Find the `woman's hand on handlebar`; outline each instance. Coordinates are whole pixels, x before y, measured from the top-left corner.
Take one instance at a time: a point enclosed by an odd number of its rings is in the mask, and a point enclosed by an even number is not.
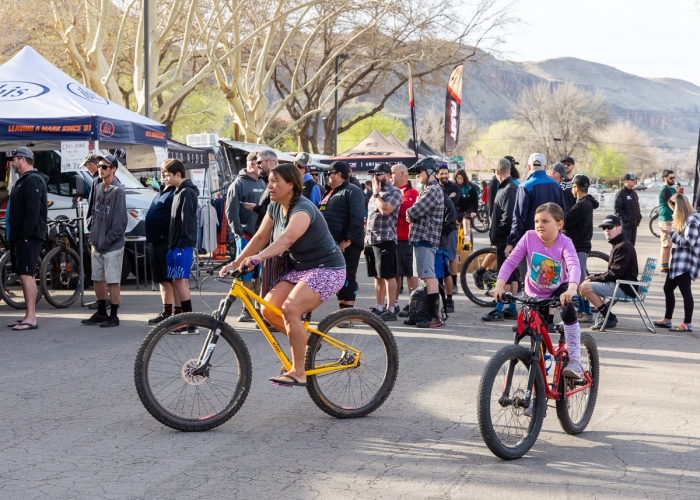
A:
[[[247,257],[242,260],[240,264],[240,267],[245,267],[243,268],[251,269],[258,265],[262,259],[260,259],[259,255],[255,255],[253,256]]]
[[[229,272],[234,270],[239,267],[239,260],[235,260],[221,268],[219,272],[219,276],[221,277],[225,277]]]

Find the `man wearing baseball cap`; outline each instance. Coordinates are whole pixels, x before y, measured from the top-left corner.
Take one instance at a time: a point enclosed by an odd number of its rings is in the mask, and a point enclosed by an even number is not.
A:
[[[47,235],[47,189],[43,174],[34,169],[34,154],[29,148],[22,147],[7,154],[13,170],[19,177],[12,188],[6,212],[6,234],[10,247],[12,266],[21,283],[26,307],[25,317],[7,325],[16,331],[31,330],[39,328],[35,312],[37,289],[35,277],[35,270],[41,246]]]
[[[322,198],[320,186],[315,181],[309,172],[309,167],[308,165],[311,159],[309,153],[302,152],[297,154],[294,161],[294,165],[300,169],[303,177],[303,185],[304,185],[302,194],[318,207]]]
[[[622,222],[622,231],[633,246],[636,242],[637,229],[642,219],[642,215],[637,193],[634,189],[637,179],[633,173],[626,173],[623,179],[623,186],[616,195],[614,204],[615,212]]]
[[[398,271],[397,254],[397,223],[399,211],[402,200],[402,193],[391,181],[391,167],[385,162],[368,171],[372,176],[372,196],[369,201],[364,244],[368,276],[374,278],[376,301],[376,309],[373,311],[385,321],[397,321],[397,312],[394,307],[397,285],[395,278]],[[384,301],[386,296],[388,310],[384,310]]]
[[[588,276],[580,285],[580,293],[588,299],[592,305],[600,311],[599,320],[590,328],[594,330],[601,330],[610,306],[605,304],[604,298],[613,296],[617,280],[637,281],[638,269],[637,255],[635,248],[622,232],[622,222],[616,215],[608,215],[598,227],[603,229],[606,238],[613,247],[609,257],[608,268],[606,272]],[[622,298],[635,295],[630,285],[621,285],[617,293],[617,297]],[[617,317],[611,313],[608,318],[604,328],[614,328],[617,324]]]
[[[547,176],[546,171],[547,164],[545,156],[540,153],[532,153],[528,161],[528,170],[529,174],[526,181],[522,182],[518,188],[512,226],[505,251],[506,257],[510,255],[514,247],[527,230],[534,230],[534,218],[535,210],[541,205],[548,202],[554,202],[564,209],[566,205],[563,192],[558,182]]]
[[[551,178],[558,182],[563,192],[566,206],[562,207],[565,214],[572,208],[576,201],[571,189],[572,184],[572,180],[567,177],[567,171],[565,165],[560,162],[556,162],[551,168],[548,173]]]

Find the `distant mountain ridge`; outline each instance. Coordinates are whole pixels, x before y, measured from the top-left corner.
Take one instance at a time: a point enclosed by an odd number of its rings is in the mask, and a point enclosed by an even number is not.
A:
[[[510,108],[524,89],[542,82],[561,82],[570,81],[592,92],[599,90],[606,96],[612,121],[628,120],[648,134],[654,146],[693,147],[697,144],[700,127],[700,87],[684,80],[659,78],[645,78],[626,73],[610,66],[569,57],[559,58],[536,62],[516,62],[500,60],[482,52],[478,60],[465,64],[462,112],[472,114],[481,127],[497,121],[510,118]],[[416,106],[418,110],[430,108],[442,109],[444,105],[444,95],[427,95],[419,89],[416,93]],[[389,103],[389,111],[402,115],[406,114],[405,97],[394,96]],[[449,71],[444,75],[446,84]]]

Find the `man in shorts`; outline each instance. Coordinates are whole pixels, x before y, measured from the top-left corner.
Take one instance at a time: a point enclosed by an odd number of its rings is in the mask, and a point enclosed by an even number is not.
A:
[[[171,159],[166,162],[165,169],[169,184],[175,188],[175,192],[171,210],[168,245],[167,262],[167,277],[172,280],[172,284],[175,300],[180,302],[183,313],[192,312],[192,307],[189,288],[189,278],[193,261],[194,249],[197,243],[197,217],[196,217],[198,190],[191,180],[185,178],[185,171],[184,164],[178,160]],[[195,326],[189,326],[187,333],[197,333]]]
[[[671,196],[677,192],[674,186],[676,177],[673,171],[668,169],[663,171],[662,176],[663,180],[663,184],[659,192],[659,216],[658,220],[660,229],[664,229],[671,228],[673,223],[673,210],[669,207],[668,202]],[[672,242],[667,234],[661,230],[661,247],[660,260],[662,273],[667,273],[669,269],[669,263],[671,255]]]
[[[395,309],[400,317],[407,317],[409,308],[407,304],[403,309],[400,309],[399,302],[400,291],[402,286],[403,278],[406,277],[409,298],[417,286],[417,279],[414,274],[413,269],[413,249],[408,240],[409,234],[409,224],[406,219],[405,215],[407,210],[415,203],[419,195],[418,191],[412,187],[408,177],[408,170],[406,166],[402,164],[396,164],[392,166],[392,182],[402,193],[402,199],[397,222],[397,255],[398,273],[396,278],[397,284],[397,291],[394,303]]]
[[[433,328],[443,326],[439,304],[439,295],[438,282],[435,271],[435,258],[440,241],[444,211],[444,194],[435,176],[437,172],[437,161],[431,157],[426,157],[414,164],[408,172],[416,174],[416,178],[423,188],[418,198],[413,206],[406,211],[406,219],[410,224],[409,241],[413,248],[413,261],[414,273],[426,283],[427,289],[429,308],[433,316],[430,320],[417,323],[418,328]]]
[[[368,276],[374,278],[376,301],[376,305],[373,311],[385,321],[397,321],[397,316],[394,305],[396,295],[397,285],[395,277],[397,273],[397,221],[403,193],[391,183],[391,167],[385,162],[368,171],[372,176],[372,195],[368,204],[368,212],[365,236],[365,254]],[[385,297],[387,301],[387,310],[383,310]]]
[[[638,269],[637,255],[635,248],[622,232],[622,222],[616,215],[608,215],[599,227],[603,229],[607,240],[613,247],[609,257],[608,270],[604,273],[590,275],[580,284],[580,292],[600,313],[599,319],[590,329],[595,330],[600,330],[607,314],[609,306],[604,304],[604,298],[612,297],[617,280],[637,281]],[[617,297],[623,298],[627,296],[634,296],[634,292],[630,285],[622,285],[617,293]],[[618,321],[615,315],[611,313],[605,326],[605,329],[616,327]]]
[[[34,154],[30,149],[23,147],[7,154],[14,172],[19,176],[12,189],[6,213],[6,233],[10,246],[12,266],[21,284],[26,305],[25,317],[7,325],[16,331],[38,329],[38,324],[35,312],[37,292],[35,269],[41,246],[47,235],[47,190],[46,183],[41,173],[34,169]]]
[[[115,175],[119,163],[113,155],[97,156],[101,182],[94,184],[93,206],[89,229],[92,248],[92,277],[98,308],[96,313],[81,322],[85,325],[99,325],[104,328],[119,326],[118,310],[120,302],[120,287],[127,221],[125,190]],[[107,298],[107,287],[109,287],[110,305],[110,314],[108,317],[106,308]]]
[[[148,320],[148,325],[155,325],[174,314],[181,311],[181,304],[174,301],[174,297],[172,285],[172,280],[167,277],[167,260],[170,218],[175,189],[168,182],[169,178],[166,174],[166,166],[170,160],[166,160],[161,167],[162,188],[158,195],[154,198],[145,218],[145,229],[149,260],[151,268],[151,275],[154,282],[159,284],[163,306],[161,313],[157,316]]]

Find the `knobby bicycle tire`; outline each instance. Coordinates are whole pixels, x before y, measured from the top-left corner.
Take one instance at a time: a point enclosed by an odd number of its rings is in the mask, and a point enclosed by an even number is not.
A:
[[[138,395],[147,411],[160,422],[174,429],[185,431],[205,431],[225,423],[239,410],[246,398],[251,385],[252,367],[249,353],[244,342],[228,323],[221,323],[221,334],[210,360],[210,368],[205,376],[196,376],[191,373],[215,324],[214,316],[198,313],[184,313],[172,317],[156,325],[147,335],[139,348],[134,367],[134,379]],[[199,334],[183,334],[177,332],[194,326],[199,329]]]
[[[76,301],[80,294],[80,286],[81,272],[79,255],[71,248],[66,248],[62,246],[58,246],[49,251],[45,257],[41,266],[40,275],[41,290],[47,301],[56,308],[63,308],[68,307]]]
[[[498,399],[502,396],[509,365],[514,363],[514,370],[509,398],[513,400],[517,398],[524,398],[532,354],[530,350],[522,346],[510,345],[498,351],[485,366],[478,390],[477,415],[480,432],[487,447],[498,457],[505,460],[512,460],[520,458],[528,452],[536,441],[541,429],[546,409],[546,396],[544,379],[540,369],[536,369],[533,391],[532,416],[525,416],[525,408],[511,404],[501,405]]]
[[[25,309],[26,305],[20,280],[18,276],[12,269],[11,254],[7,250],[0,259],[0,295],[5,302],[10,306],[16,309]],[[35,277],[38,281],[42,262],[41,256],[39,257],[35,267]],[[35,303],[40,302],[42,295],[42,291],[40,283],[37,283],[37,295]]]
[[[650,231],[655,237],[660,238],[660,231],[658,227],[658,218],[659,216],[658,211],[650,217],[649,226]]]
[[[399,362],[398,351],[394,337],[387,325],[376,315],[368,311],[355,308],[347,308],[332,313],[319,323],[317,330],[326,334],[361,352],[360,362],[357,367],[307,377],[307,391],[317,406],[329,415],[342,419],[363,417],[371,413],[381,406],[391,393],[397,377]],[[317,334],[311,334],[307,344],[305,363],[305,370],[311,370],[317,365],[332,363],[348,358],[350,353],[340,351],[326,342]],[[347,328],[339,326],[348,322],[355,322],[352,326]],[[372,329],[376,335],[371,334]]]
[[[485,233],[489,231],[490,227],[490,219],[489,215],[487,211],[482,209],[477,210],[477,215],[472,222],[472,226],[474,230],[480,233]]]
[[[557,416],[564,431],[572,435],[578,434],[584,431],[591,419],[597,399],[600,373],[599,356],[596,343],[591,335],[585,332],[581,336],[582,359],[583,370],[590,373],[592,380],[592,386],[587,390],[574,394],[570,397],[556,401],[556,408]],[[563,378],[563,390],[570,390],[574,388],[575,380]]]
[[[488,255],[492,253],[495,257],[496,251],[496,247],[487,247],[478,250],[471,254],[464,262],[460,270],[460,281],[464,294],[474,303],[483,307],[495,307],[496,301],[491,297],[491,292],[495,283],[493,274],[498,272],[495,270],[487,270],[487,274],[482,277],[483,288],[479,288],[477,282],[476,278],[473,279],[467,275],[472,275],[477,269],[481,267],[480,261]]]

